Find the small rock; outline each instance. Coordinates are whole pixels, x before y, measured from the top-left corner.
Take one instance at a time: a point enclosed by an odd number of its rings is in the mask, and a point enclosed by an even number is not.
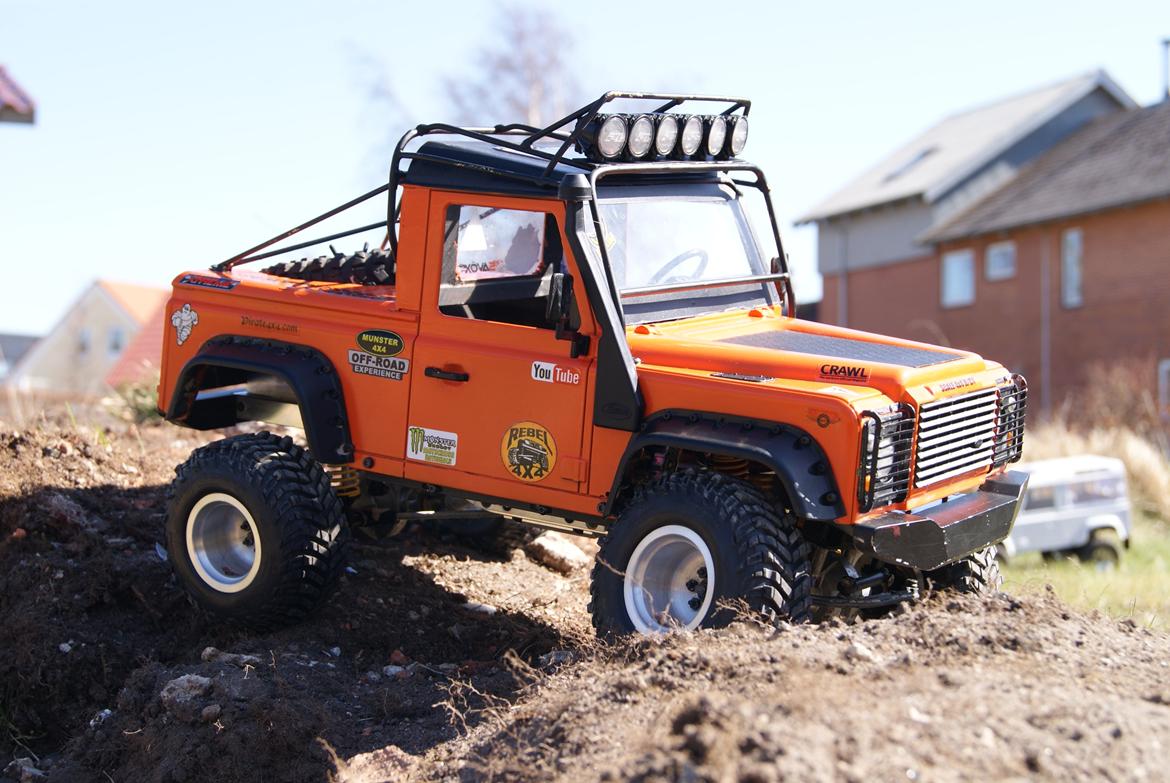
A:
[[[400,649],[395,649],[390,656],[390,663],[402,666],[406,665],[411,661]]]
[[[164,707],[174,715],[182,720],[190,720],[199,713],[194,708],[193,702],[197,699],[208,694],[213,686],[209,678],[193,674],[186,674],[172,680],[165,685],[160,693],[160,699]]]
[[[525,547],[525,551],[532,559],[550,569],[567,575],[590,566],[590,558],[572,541],[565,535],[552,531],[546,531],[539,535]]]
[[[18,540],[26,538],[28,534],[26,530],[21,527],[16,527],[9,536],[14,540]]]
[[[468,601],[463,608],[470,612],[486,616],[491,616],[497,613],[498,609],[493,606],[473,601]]]
[[[335,658],[340,657],[341,653],[341,648],[338,646],[333,646],[326,651],[327,654]]]
[[[458,671],[458,664],[448,662],[440,664],[437,668],[441,671],[445,673],[452,673]]]
[[[407,777],[416,764],[416,758],[394,745],[389,745],[373,751],[358,754],[339,763],[337,783],[356,783],[363,781],[401,780]]]
[[[921,724],[928,724],[932,723],[932,719],[927,715],[923,713],[913,706],[910,706],[908,710],[908,715],[911,721]]]
[[[847,660],[854,661],[859,661],[872,663],[878,661],[878,656],[869,648],[860,642],[854,641],[844,652],[844,656]]]
[[[98,712],[89,722],[89,727],[94,728],[102,723],[113,715],[112,710],[106,708]]]
[[[23,783],[45,780],[47,776],[43,771],[36,767],[32,759],[27,757],[21,757],[16,759],[7,765],[4,770],[4,774]]]
[[[58,645],[58,649],[61,653],[65,654],[69,654],[74,648],[77,643],[73,640],[69,640]]]
[[[155,552],[159,559],[163,562],[167,562],[169,557],[167,550],[159,543],[155,542]]]
[[[209,646],[204,649],[201,654],[201,660],[208,662],[218,662],[236,666],[243,668],[247,666],[255,667],[261,665],[261,660],[258,656],[246,654],[229,653],[221,651],[214,647]]]
[[[347,574],[354,575],[358,575],[358,571],[351,566],[346,566],[344,570]]]
[[[382,670],[382,674],[388,677],[396,677],[407,670],[404,666],[389,664],[391,665],[384,666]]]
[[[222,707],[218,704],[212,704],[207,706],[201,711],[200,716],[201,720],[208,723],[212,723],[218,720],[222,713]]]
[[[553,650],[538,657],[538,665],[542,668],[546,668],[570,663],[576,660],[576,654],[569,650]]]

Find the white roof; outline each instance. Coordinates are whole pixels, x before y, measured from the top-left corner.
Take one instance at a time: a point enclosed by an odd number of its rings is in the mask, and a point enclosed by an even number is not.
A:
[[[1106,89],[1121,105],[1131,108],[1137,105],[1104,71],[1098,70],[947,117],[924,133],[898,149],[801,217],[797,222],[808,222],[921,195],[930,203],[1006,150],[1012,145],[1097,88]]]
[[[1013,468],[1030,474],[1030,486],[1048,485],[1062,483],[1083,474],[1094,474],[1125,475],[1125,465],[1120,459],[1096,455],[1078,455],[1023,463]]]

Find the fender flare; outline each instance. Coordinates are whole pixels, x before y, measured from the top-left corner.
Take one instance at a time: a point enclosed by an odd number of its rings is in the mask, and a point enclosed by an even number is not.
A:
[[[221,335],[206,341],[181,370],[165,416],[168,421],[196,429],[205,430],[234,425],[237,421],[234,397],[225,397],[196,401],[197,393],[203,390],[242,382],[257,375],[274,377],[286,383],[293,393],[300,410],[309,449],[315,459],[324,464],[344,464],[354,461],[354,452],[340,379],[331,361],[319,351],[307,346],[280,341],[231,335]]]
[[[632,457],[646,447],[659,446],[737,457],[760,463],[772,469],[783,486],[797,516],[803,519],[822,522],[831,522],[845,515],[845,508],[828,460],[819,443],[805,431],[792,425],[733,416],[685,410],[665,410],[647,418],[641,429],[628,443],[603,511],[603,516],[612,512]]]

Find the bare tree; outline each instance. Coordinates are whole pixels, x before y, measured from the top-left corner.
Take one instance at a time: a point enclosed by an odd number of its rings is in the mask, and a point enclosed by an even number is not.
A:
[[[541,126],[567,114],[580,90],[567,64],[571,59],[573,36],[569,29],[550,11],[514,3],[500,3],[495,10],[496,22],[492,38],[476,52],[472,60],[478,65],[473,74],[444,78],[444,89],[456,114],[453,121],[476,125],[490,125],[522,118],[530,125]]]

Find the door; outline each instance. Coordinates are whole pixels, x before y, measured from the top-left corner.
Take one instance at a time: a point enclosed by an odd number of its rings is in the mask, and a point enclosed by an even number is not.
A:
[[[414,349],[405,469],[407,477],[496,497],[525,499],[554,506],[561,501],[550,493],[578,493],[587,479],[583,435],[590,389],[591,356],[570,357],[570,342],[559,338],[545,311],[553,272],[573,273],[580,332],[591,335],[593,326],[578,278],[563,249],[563,204],[553,201],[436,193],[432,197],[419,333]]]

